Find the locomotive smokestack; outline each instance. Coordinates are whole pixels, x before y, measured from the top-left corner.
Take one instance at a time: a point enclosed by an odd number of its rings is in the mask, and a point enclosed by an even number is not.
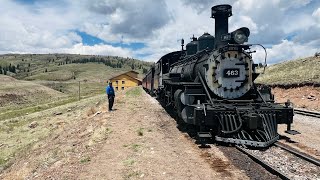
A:
[[[232,6],[230,5],[216,5],[218,6],[214,6],[211,8],[212,12],[211,18],[215,18],[215,46],[214,44],[215,49],[228,44],[228,42],[222,40],[222,35],[226,35],[228,32],[228,19],[231,15],[232,17]]]

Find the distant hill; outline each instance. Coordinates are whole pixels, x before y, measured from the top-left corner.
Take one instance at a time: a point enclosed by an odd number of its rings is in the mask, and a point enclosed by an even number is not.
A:
[[[7,74],[16,78],[19,79],[37,80],[38,77],[40,81],[41,80],[52,80],[65,81],[73,79],[78,77],[81,72],[91,71],[92,69],[86,69],[76,65],[93,64],[97,64],[106,66],[105,70],[110,71],[123,71],[134,70],[141,73],[146,72],[149,68],[152,63],[130,58],[126,58],[115,56],[86,55],[68,54],[6,54],[4,55],[0,55],[0,74]],[[40,74],[50,72],[56,72],[60,75],[62,72],[62,77],[51,77],[52,73],[48,75],[38,75]],[[27,78],[30,76],[35,76],[31,78]],[[108,78],[104,76],[100,78]],[[90,80],[90,76],[86,79]],[[81,71],[78,70],[79,67]]]
[[[126,58],[115,56],[75,55],[77,54],[6,54],[0,56],[0,120],[21,115],[27,113],[38,111],[75,101],[79,99],[79,83],[80,85],[80,97],[84,98],[100,94],[105,93],[105,87],[109,78],[115,75],[123,73],[127,71],[132,70],[139,72],[138,77],[142,79],[143,75],[153,63],[130,58]]]
[[[132,70],[139,72],[139,76],[138,77],[142,79],[143,75],[149,68],[152,63],[130,58],[126,58],[115,56],[82,55],[70,54],[8,54],[4,55],[0,55],[0,74],[8,75],[20,80],[24,80],[33,81],[70,95],[78,94],[78,83],[80,80],[85,88],[82,92],[82,96],[91,96],[103,92],[104,87],[108,79],[116,74],[120,74],[127,71]]]
[[[17,80],[11,77],[3,75],[0,75],[0,109],[4,107],[8,108],[8,106],[13,106],[25,104],[31,105],[35,105],[44,102],[48,102],[51,100],[56,100],[67,96],[60,92],[39,84],[27,81]]]
[[[12,77],[4,75],[0,75],[0,120],[9,117],[13,117],[19,115],[23,115],[26,113],[34,112],[42,109],[46,109],[59,104],[64,104],[72,100],[68,95],[37,83],[29,81],[18,80]]]
[[[320,84],[320,58],[312,57],[303,58],[294,60],[287,61],[277,64],[272,65],[266,68],[265,74],[261,74],[255,82],[260,83],[271,85],[282,85],[286,86],[287,85]],[[261,68],[257,70],[261,71]]]

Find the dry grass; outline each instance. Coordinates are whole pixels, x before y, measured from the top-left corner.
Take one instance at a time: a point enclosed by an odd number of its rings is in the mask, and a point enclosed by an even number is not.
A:
[[[29,108],[49,103],[51,103],[62,100],[67,98],[67,95],[60,92],[54,90],[45,86],[43,86],[33,82],[17,80],[8,76],[0,75],[0,114],[10,113],[10,111],[20,111],[25,108]],[[46,109],[45,105],[40,107]]]
[[[308,57],[309,58],[299,59],[284,62],[267,67],[266,70],[265,74],[261,74],[256,81],[256,82],[260,83],[269,84],[294,84],[306,82],[316,83],[320,83],[320,58]]]
[[[97,111],[95,107],[90,107],[86,114],[88,115],[86,116],[90,116],[96,113]]]
[[[22,155],[32,150],[34,144],[40,142],[54,132],[57,133],[63,130],[66,125],[79,121],[80,121],[81,116],[69,116],[74,113],[72,111],[91,111],[91,108],[88,109],[84,107],[94,107],[97,102],[102,100],[105,96],[101,95],[72,103],[71,103],[39,112],[33,113],[26,116],[9,119],[0,121],[0,171],[8,167],[14,160],[16,156]],[[91,134],[92,132],[92,137],[90,138],[91,144],[95,144],[96,142],[106,138],[112,131],[106,127],[92,128],[88,127],[87,133]],[[49,156],[45,156],[43,160],[47,163],[54,162],[59,151],[58,150],[52,152]],[[29,128],[28,125],[35,120],[39,125],[35,128]],[[58,116],[53,115],[56,112],[60,112],[63,114]],[[73,110],[70,112],[68,112],[68,108]]]

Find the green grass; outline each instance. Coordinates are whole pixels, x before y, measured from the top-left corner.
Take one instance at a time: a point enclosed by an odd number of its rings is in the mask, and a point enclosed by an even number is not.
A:
[[[144,134],[144,128],[139,128],[137,131],[138,136],[143,136]]]
[[[124,177],[124,179],[135,179],[141,175],[142,173],[139,171],[131,171],[127,173]]]
[[[128,159],[122,162],[124,163],[124,164],[128,166],[132,166],[135,162],[135,160],[130,158],[131,159]]]
[[[140,149],[141,148],[143,147],[139,144],[124,144],[123,147],[126,147],[134,151],[134,152],[138,152]]]
[[[278,64],[272,65],[266,68],[265,74],[261,74],[256,81],[256,82],[260,83],[269,84],[280,84],[284,85],[302,83],[307,82],[316,83],[320,83],[320,58],[310,57],[306,58],[287,61]]]
[[[12,111],[7,111],[3,113],[0,114],[0,120],[3,120],[8,119],[25,115],[28,113],[29,114],[41,111],[55,107],[67,104],[73,102],[77,101],[79,99],[72,97],[74,98],[68,98],[63,100],[50,103],[36,106],[19,109],[11,110]]]
[[[89,157],[83,157],[80,161],[80,163],[86,163],[91,161],[91,158]]]
[[[138,97],[142,95],[142,88],[138,87],[134,87],[132,88],[126,92],[126,96],[131,97]]]
[[[135,152],[138,152],[141,147],[141,145],[137,144],[132,144],[130,148]]]

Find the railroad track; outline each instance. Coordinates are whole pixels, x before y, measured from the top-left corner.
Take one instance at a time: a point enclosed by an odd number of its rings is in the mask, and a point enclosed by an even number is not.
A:
[[[319,118],[320,118],[320,113],[319,112],[305,111],[307,110],[294,109],[294,112],[297,114],[308,116]]]
[[[294,155],[299,157],[317,166],[320,166],[320,160],[312,157],[312,156],[309,155],[302,152],[300,152],[297,150],[288,146],[284,145],[283,143],[277,142],[275,143],[274,144],[274,145],[284,150],[289,152]]]
[[[282,172],[284,171],[280,169],[275,167],[275,166],[270,164],[265,160],[258,155],[254,153],[252,151],[241,146],[236,146],[237,149],[241,152],[245,154],[268,171],[273,174],[277,176],[282,179],[287,180],[291,179],[293,178],[288,175],[288,172]],[[315,166],[319,168],[320,168],[320,160],[317,159],[312,157],[313,156],[308,155],[288,146],[284,145],[283,143],[277,142],[273,145],[276,147],[280,148],[285,151],[293,155],[298,158],[302,159],[308,163],[311,163]]]
[[[255,155],[249,151],[244,148],[240,146],[236,146],[237,149],[241,152],[245,154],[258,164],[260,165],[268,171],[273,174],[279,177],[284,180],[290,180],[290,179],[287,175],[283,173],[279,170],[275,168],[269,164],[267,163],[259,157]]]

